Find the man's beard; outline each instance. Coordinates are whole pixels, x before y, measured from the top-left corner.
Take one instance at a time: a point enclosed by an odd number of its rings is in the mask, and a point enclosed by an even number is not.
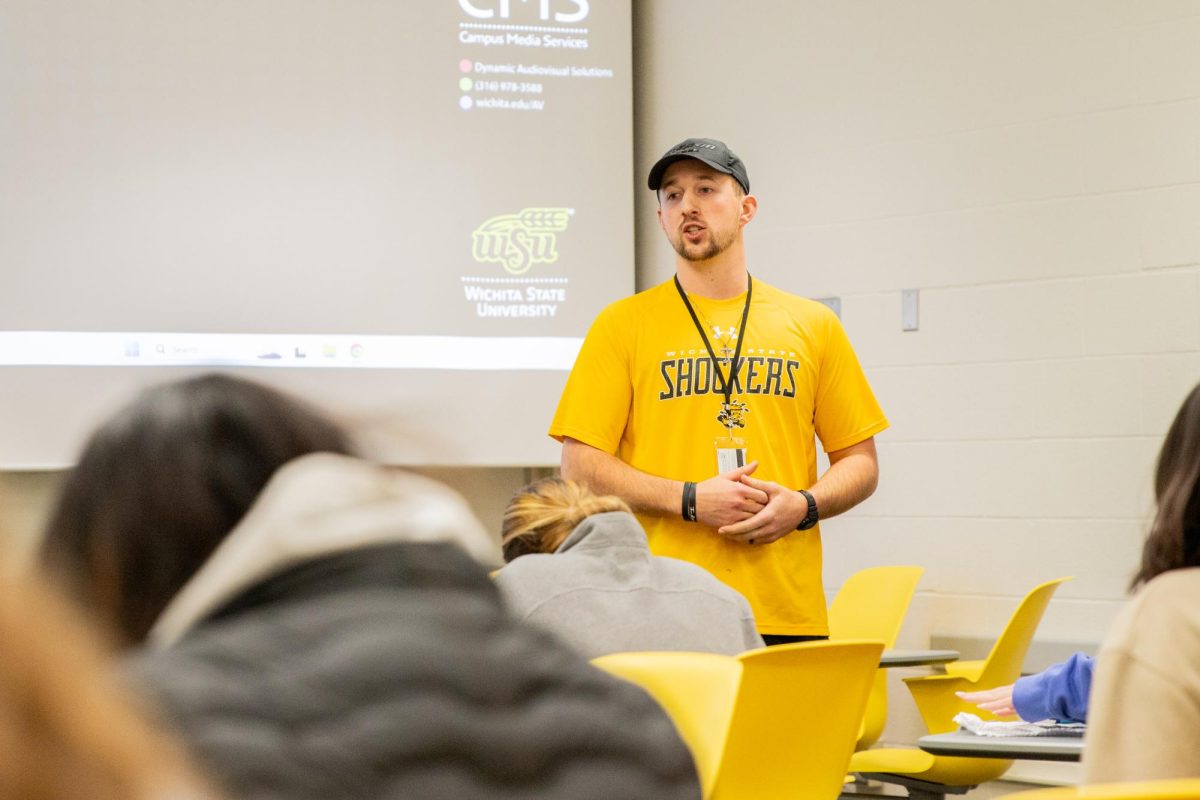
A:
[[[678,255],[687,261],[692,262],[706,261],[719,255],[730,247],[735,239],[735,233],[731,232],[724,238],[717,238],[709,228],[709,236],[706,242],[695,245],[691,245],[686,241],[681,233],[672,243]]]

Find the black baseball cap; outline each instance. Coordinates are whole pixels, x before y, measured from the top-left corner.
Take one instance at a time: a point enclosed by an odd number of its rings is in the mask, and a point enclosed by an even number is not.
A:
[[[664,172],[670,164],[680,160],[690,158],[698,160],[718,171],[731,175],[741,186],[746,193],[750,191],[748,177],[745,166],[739,157],[735,154],[722,141],[705,138],[689,138],[668,150],[654,165],[649,173],[648,184],[651,190],[656,191],[660,188]]]

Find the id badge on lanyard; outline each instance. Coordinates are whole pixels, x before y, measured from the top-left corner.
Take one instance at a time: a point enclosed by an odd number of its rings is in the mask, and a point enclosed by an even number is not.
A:
[[[747,463],[747,453],[745,440],[739,437],[729,436],[717,437],[715,443],[717,459],[717,468],[718,474],[743,466]]]

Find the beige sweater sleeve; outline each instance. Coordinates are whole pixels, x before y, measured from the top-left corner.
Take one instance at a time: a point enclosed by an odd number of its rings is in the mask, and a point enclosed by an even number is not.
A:
[[[1083,765],[1085,783],[1159,779],[1200,776],[1200,763],[1195,755],[1200,751],[1200,570],[1188,569],[1164,574],[1147,585],[1117,619],[1099,657],[1089,705],[1088,728]]]

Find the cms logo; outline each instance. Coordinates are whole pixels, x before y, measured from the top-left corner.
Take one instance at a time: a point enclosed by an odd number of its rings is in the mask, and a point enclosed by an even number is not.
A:
[[[539,20],[543,22],[574,23],[585,20],[589,12],[589,0],[536,0]],[[511,18],[512,0],[492,0],[488,3],[477,0],[458,0],[460,8],[469,15],[477,19],[498,19],[507,20]],[[534,4],[526,0],[517,0],[523,8]]]
[[[528,271],[535,263],[554,263],[558,259],[557,234],[566,228],[574,209],[558,208],[527,208],[516,214],[500,215],[486,220],[472,234],[472,256],[478,263],[499,263],[511,274],[519,275]]]

